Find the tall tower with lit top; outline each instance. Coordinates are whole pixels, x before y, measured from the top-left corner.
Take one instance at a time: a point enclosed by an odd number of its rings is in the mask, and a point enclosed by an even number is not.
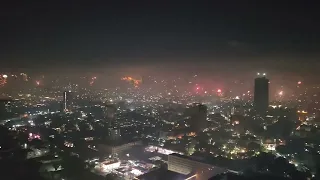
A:
[[[254,107],[257,113],[258,113],[261,115],[265,115],[269,105],[269,79],[266,78],[266,73],[257,73],[258,78],[255,78],[254,89]]]

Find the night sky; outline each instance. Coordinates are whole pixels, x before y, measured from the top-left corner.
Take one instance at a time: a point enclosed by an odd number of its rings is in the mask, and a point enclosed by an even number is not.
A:
[[[281,1],[282,3],[267,4],[260,0],[258,4],[247,1],[210,1],[192,1],[174,1],[179,3],[175,3],[168,1],[99,1],[104,3],[95,4],[90,1],[49,1],[26,1],[16,4],[7,2],[0,5],[1,24],[0,33],[0,56],[2,69],[12,69],[23,68],[31,70],[61,70],[79,69],[103,71],[110,69],[122,68],[122,71],[132,68],[138,71],[152,71],[157,70],[162,72],[179,70],[187,72],[207,72],[250,73],[258,71],[265,71],[273,73],[285,73],[301,75],[312,75],[317,72],[320,63],[319,58],[320,27],[317,5],[306,2],[294,5],[294,1]]]

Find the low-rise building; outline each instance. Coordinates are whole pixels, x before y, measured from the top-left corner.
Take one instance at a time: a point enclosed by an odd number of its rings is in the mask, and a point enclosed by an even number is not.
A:
[[[98,145],[98,149],[99,151],[111,154],[117,154],[121,153],[121,152],[129,149],[134,146],[138,145],[142,145],[142,141],[132,141],[134,142],[125,143],[120,142],[107,144],[100,144]]]
[[[207,179],[217,174],[219,174],[227,171],[227,169],[217,167],[209,163],[196,159],[191,156],[187,156],[179,154],[173,153],[175,154],[170,154],[168,157],[168,170],[171,171],[179,173],[185,175],[194,174],[192,173],[196,174],[197,179]]]

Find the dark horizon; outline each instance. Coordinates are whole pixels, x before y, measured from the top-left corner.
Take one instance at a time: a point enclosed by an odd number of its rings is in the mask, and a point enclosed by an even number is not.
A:
[[[182,3],[160,3],[134,2],[116,3],[112,1],[101,4],[95,4],[90,2],[64,3],[57,2],[53,3],[40,2],[13,4],[8,3],[1,7],[1,18],[3,25],[0,34],[2,40],[0,44],[1,50],[2,69],[29,69],[33,71],[56,69],[60,70],[85,69],[100,70],[122,67],[126,69],[144,67],[157,68],[159,63],[165,69],[169,66],[196,71],[210,67],[217,70],[225,68],[231,69],[236,67],[238,72],[268,70],[295,72],[299,74],[315,73],[319,64],[319,26],[317,22],[317,8],[311,3],[279,3],[275,4],[259,2],[259,4],[234,2],[224,3],[190,3],[186,1]]]

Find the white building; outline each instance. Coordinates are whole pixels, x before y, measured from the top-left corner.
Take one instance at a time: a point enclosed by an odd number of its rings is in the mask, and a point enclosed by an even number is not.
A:
[[[113,154],[118,154],[133,147],[134,146],[138,145],[142,145],[142,141],[134,141],[136,142],[132,142],[118,145],[100,144],[98,146],[98,150],[106,153]]]
[[[202,162],[198,160],[194,159],[189,156],[186,156],[178,154],[170,154],[168,157],[168,170],[171,171],[186,175],[188,175],[192,173],[196,173],[197,179],[207,179],[217,174],[219,174],[227,171],[226,169],[218,167],[216,167],[208,163]]]

